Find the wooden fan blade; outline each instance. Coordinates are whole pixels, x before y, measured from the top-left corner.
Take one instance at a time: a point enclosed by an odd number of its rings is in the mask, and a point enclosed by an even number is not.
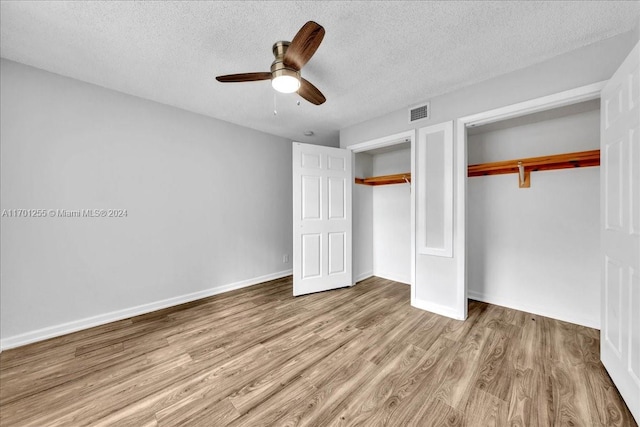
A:
[[[257,72],[255,73],[243,73],[218,76],[215,78],[220,82],[247,82],[254,81],[267,80],[271,79],[271,72]]]
[[[309,60],[318,48],[324,36],[325,32],[324,28],[320,25],[313,21],[308,21],[297,33],[288,47],[283,59],[284,65],[299,71]]]
[[[301,85],[297,92],[298,94],[306,100],[316,105],[320,105],[324,103],[326,99],[322,93],[315,86],[305,79],[301,77]]]

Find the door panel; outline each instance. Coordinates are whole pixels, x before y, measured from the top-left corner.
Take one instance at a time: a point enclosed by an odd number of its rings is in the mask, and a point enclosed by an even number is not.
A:
[[[632,166],[640,164],[640,132],[631,129],[628,142],[630,181],[629,195],[630,203],[631,233],[637,236],[640,236],[640,168]]]
[[[351,152],[347,150],[297,143],[293,143],[293,185],[294,251],[293,255],[294,275],[294,295],[300,295],[348,286],[352,285],[351,262],[351,184],[352,180],[351,163]]]
[[[340,232],[338,233],[329,233],[329,268],[328,275],[343,273],[345,272],[345,264],[346,238],[345,233]]]
[[[619,263],[605,256],[605,312],[605,323],[607,327],[605,330],[606,340],[619,358],[621,351],[621,337],[622,327],[621,323],[622,299],[621,301],[622,294],[621,290],[622,284],[622,268]]]
[[[321,157],[319,154],[311,153],[301,153],[302,167],[308,169],[321,169],[321,162],[320,164]]]
[[[345,159],[341,157],[328,156],[328,170],[344,171],[346,166],[345,163]]]
[[[336,177],[328,177],[329,189],[329,219],[345,219],[346,214],[345,210],[346,206],[346,186],[347,184],[345,179]]]
[[[302,201],[302,219],[307,220],[320,219],[321,199],[320,200],[321,190],[321,178],[316,176],[302,176],[302,195],[301,193]]]
[[[604,88],[601,95],[601,154],[603,158],[601,170],[601,213],[602,221],[601,232],[603,269],[602,278],[602,301],[601,360],[636,420],[640,421],[640,282],[637,275],[640,270],[640,237],[638,232],[640,191],[639,179],[640,175],[640,109],[638,105],[640,98],[640,43],[633,50]]]
[[[605,225],[607,229],[621,230],[622,224],[622,203],[623,199],[622,194],[622,153],[620,140],[615,140],[614,142],[605,144],[605,167],[604,172],[605,178],[604,180],[606,189],[604,197],[605,211]]]
[[[321,234],[302,234],[302,258],[304,261],[302,268],[302,278],[305,279],[320,277],[322,261],[321,256]]]
[[[630,274],[631,282],[630,286],[629,311],[631,316],[630,321],[630,333],[629,364],[628,369],[633,380],[636,384],[640,384],[640,310],[638,309],[640,306],[640,275],[638,271],[639,270],[631,269]]]

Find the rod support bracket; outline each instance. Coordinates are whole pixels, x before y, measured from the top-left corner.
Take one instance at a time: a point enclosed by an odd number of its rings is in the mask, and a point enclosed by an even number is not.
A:
[[[519,181],[519,188],[530,188],[530,172],[529,170],[525,170],[525,168],[522,163],[522,161],[519,161],[517,165],[518,167],[519,175],[518,173]]]

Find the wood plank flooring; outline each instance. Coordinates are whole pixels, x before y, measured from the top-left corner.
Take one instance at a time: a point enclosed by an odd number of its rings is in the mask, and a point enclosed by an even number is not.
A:
[[[467,322],[456,321],[410,307],[410,287],[374,277],[351,288],[293,298],[291,278],[281,279],[0,353],[0,425],[5,426],[326,426],[637,426],[599,360],[599,333],[595,330],[471,300]]]

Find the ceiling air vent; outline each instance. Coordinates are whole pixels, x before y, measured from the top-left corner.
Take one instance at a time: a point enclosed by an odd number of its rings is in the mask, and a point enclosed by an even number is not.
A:
[[[430,102],[422,105],[416,106],[409,109],[409,124],[420,120],[428,119],[430,115]]]

